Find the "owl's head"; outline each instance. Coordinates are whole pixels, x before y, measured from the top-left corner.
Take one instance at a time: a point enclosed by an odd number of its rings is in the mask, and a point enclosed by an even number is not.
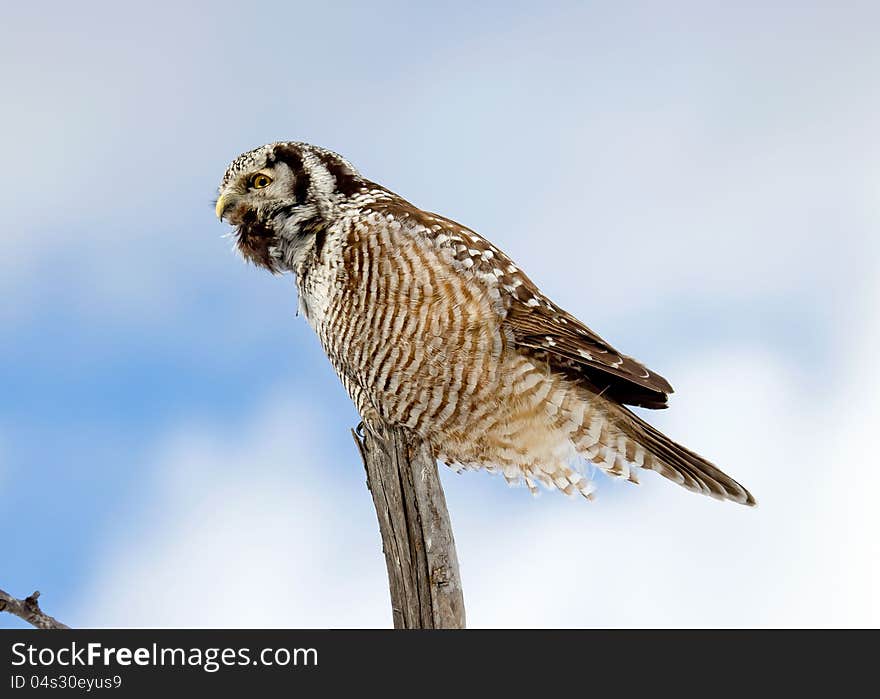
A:
[[[236,227],[238,248],[243,257],[274,273],[292,269],[316,244],[315,240],[347,198],[366,188],[368,184],[347,160],[328,150],[300,142],[275,142],[241,154],[230,165],[221,180],[215,213]]]

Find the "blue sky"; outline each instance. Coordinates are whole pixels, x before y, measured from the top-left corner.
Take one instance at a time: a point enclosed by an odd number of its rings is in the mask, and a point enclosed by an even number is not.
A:
[[[761,503],[754,512],[698,498],[647,475],[640,489],[603,479],[593,506],[550,494],[534,499],[485,474],[442,472],[457,538],[470,622],[482,626],[877,625],[877,513],[869,497],[878,478],[871,465],[880,381],[869,349],[877,336],[879,54],[875,33],[880,14],[872,3],[565,3],[548,8],[519,3],[439,4],[158,3],[144,8],[88,3],[31,3],[8,9],[0,37],[4,108],[0,114],[2,242],[0,261],[0,492],[0,588],[19,595],[42,589],[46,609],[74,626],[369,626],[390,624],[380,542],[362,470],[347,431],[358,419],[297,308],[291,279],[271,277],[241,263],[212,212],[216,186],[228,162],[242,150],[277,139],[305,140],[338,150],[368,175],[425,208],[443,213],[483,233],[511,255],[550,296],[624,350],[667,376],[676,388],[671,409],[650,419],[748,484]],[[229,609],[229,598],[266,595],[245,609]],[[687,590],[690,604],[670,603],[668,589]]]

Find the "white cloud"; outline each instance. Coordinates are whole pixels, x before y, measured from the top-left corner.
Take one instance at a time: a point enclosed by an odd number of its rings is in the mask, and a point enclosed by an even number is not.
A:
[[[764,26],[785,29],[756,37],[749,12],[729,11],[723,41],[679,41],[680,21],[643,7],[643,24],[630,25],[612,12],[469,17],[470,32],[453,46],[429,55],[413,46],[414,60],[401,67],[399,42],[375,42],[358,13],[335,20],[346,38],[316,73],[288,71],[292,51],[309,53],[304,45],[273,47],[278,53],[259,77],[226,50],[226,27],[193,11],[175,11],[173,23],[155,13],[131,23],[123,11],[100,21],[123,29],[86,42],[72,27],[94,19],[80,9],[53,17],[18,21],[30,31],[11,33],[6,43],[17,107],[0,114],[0,134],[15,166],[0,174],[6,224],[1,232],[7,253],[0,257],[0,291],[18,302],[0,307],[0,315],[27,314],[44,298],[49,273],[65,284],[65,301],[102,317],[109,311],[140,317],[196,293],[206,279],[229,281],[229,260],[209,203],[225,163],[240,146],[286,135],[345,146],[345,154],[386,185],[411,193],[414,202],[453,215],[510,249],[529,272],[555,293],[561,275],[577,276],[578,291],[589,298],[615,289],[595,310],[639,304],[660,292],[779,293],[839,270],[869,244],[876,226],[863,215],[876,165],[870,156],[876,109],[870,62],[852,59],[874,45],[854,14],[848,31],[831,36],[837,51],[815,51],[812,42],[828,36],[831,12],[811,12],[794,25],[781,13]],[[381,88],[351,77],[350,58],[366,47],[381,67]],[[143,47],[158,27],[188,41],[169,41],[169,54],[144,58]],[[270,4],[261,10],[269,17],[316,12],[312,24],[326,20],[320,7],[284,8]],[[281,83],[280,95],[319,94],[322,99],[278,103],[260,98]],[[238,103],[259,103],[258,111],[216,108],[232,84]],[[346,107],[353,99],[368,106],[353,125]],[[50,38],[36,57],[28,49],[37,31]],[[446,11],[425,24],[440,29],[452,16]],[[714,26],[714,12],[692,18],[701,26]],[[396,149],[374,135],[380,130],[394,134]],[[621,44],[642,47],[619,61]],[[374,31],[394,32],[384,21]],[[591,31],[590,42],[574,40]]]
[[[520,490],[499,497],[503,481],[480,474],[443,474],[457,539],[470,626],[753,626],[876,625],[876,536],[880,520],[872,505],[870,442],[877,412],[838,412],[842,402],[801,395],[782,362],[759,351],[739,348],[681,368],[680,395],[663,425],[671,434],[713,458],[754,491],[761,505],[754,510],[695,496],[647,473],[640,488],[603,479],[594,505],[549,494],[535,501]],[[375,519],[356,456],[350,453],[350,473],[326,467],[323,446],[333,437],[312,419],[304,403],[272,400],[231,436],[228,430],[188,430],[170,441],[159,460],[156,499],[136,523],[123,525],[87,592],[93,601],[76,616],[81,623],[118,626],[278,626],[311,627],[387,626],[390,622],[384,567]]]
[[[187,428],[170,440],[158,461],[156,495],[143,511],[120,527],[86,591],[90,600],[75,617],[83,624],[106,626],[382,626],[390,618],[380,541],[357,455],[351,445],[351,478],[336,481],[326,474],[327,457],[322,451],[328,437],[303,406],[274,400],[236,431]]]
[[[827,420],[814,435],[814,441],[830,473],[822,499],[824,515],[821,537],[828,554],[824,562],[830,576],[829,595],[836,619],[840,624],[880,627],[880,511],[877,506],[877,495],[880,491],[880,471],[876,464],[878,426],[880,426],[880,372],[877,368],[876,348],[880,345],[880,318],[876,315],[880,304],[880,284],[876,284],[869,294],[855,302],[868,320],[867,331],[845,343],[852,348],[845,359],[851,362],[852,369],[842,390],[829,405]]]
[[[595,506],[537,507],[527,519],[494,524],[477,510],[470,511],[460,545],[467,573],[479,566],[481,575],[465,577],[472,623],[480,626],[704,626],[799,625],[822,622],[825,611],[816,591],[815,578],[822,575],[821,554],[806,543],[817,522],[813,501],[821,486],[820,462],[797,437],[809,433],[810,412],[783,407],[793,388],[777,365],[760,355],[745,353],[716,356],[681,382],[682,394],[689,394],[689,403],[674,406],[675,419],[666,421],[669,432],[714,458],[755,492],[761,506],[751,510],[694,496],[646,473],[641,488],[601,486]]]

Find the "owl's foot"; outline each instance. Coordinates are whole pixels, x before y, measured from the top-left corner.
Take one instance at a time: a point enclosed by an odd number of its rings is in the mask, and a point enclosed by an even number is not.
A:
[[[367,432],[378,440],[385,441],[387,436],[383,428],[383,424],[378,414],[372,410],[368,410],[362,415],[362,419],[356,429],[358,436],[363,440]]]

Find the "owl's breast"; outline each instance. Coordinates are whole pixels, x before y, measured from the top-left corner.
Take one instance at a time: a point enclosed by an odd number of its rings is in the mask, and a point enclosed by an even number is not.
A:
[[[299,309],[313,328],[320,335],[333,329],[326,327],[335,305],[339,303],[348,283],[344,255],[346,243],[341,231],[329,229],[320,232],[309,254],[295,269],[296,280],[299,296]]]
[[[385,420],[419,429],[425,424],[440,425],[466,415],[475,401],[483,400],[501,382],[501,358],[506,345],[496,301],[486,288],[453,264],[448,252],[396,225],[353,226],[346,241],[305,276],[301,293],[305,313],[318,334],[326,352],[362,415],[373,410]]]

